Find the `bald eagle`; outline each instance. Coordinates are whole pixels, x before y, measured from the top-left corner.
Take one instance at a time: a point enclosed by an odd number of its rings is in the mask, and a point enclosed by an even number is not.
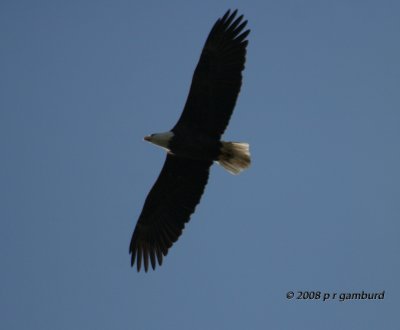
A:
[[[149,267],[149,261],[154,271],[158,260],[160,266],[169,249],[178,239],[200,200],[208,180],[210,167],[216,161],[232,174],[238,174],[250,165],[249,144],[243,143],[222,141],[221,137],[227,126],[234,108],[241,86],[247,46],[250,29],[244,30],[248,21],[243,21],[243,15],[236,18],[237,10],[232,13],[228,10],[213,26],[207,38],[193,76],[189,94],[183,111],[176,125],[169,132],[152,134],[143,138],[147,141],[164,148],[167,152],[166,160],[159,176],[147,197],[133,233],[130,245],[131,265],[136,264],[139,272],[143,261],[145,272]]]

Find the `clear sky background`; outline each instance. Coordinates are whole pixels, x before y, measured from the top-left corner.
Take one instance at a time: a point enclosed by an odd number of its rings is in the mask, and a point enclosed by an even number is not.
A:
[[[400,61],[400,2],[394,1],[4,1],[0,1],[0,141],[1,145],[0,198],[0,329],[398,329],[400,298],[400,224]],[[253,167],[236,177],[213,165],[207,191],[183,234],[156,272],[138,273],[130,267],[129,242],[144,201],[164,162],[165,152],[141,140],[145,134],[169,130],[180,115],[201,50],[211,26],[229,8],[238,8],[249,21],[251,32],[243,87],[225,139],[251,143]],[[286,299],[287,291],[320,291],[324,293],[350,293],[363,291],[371,293],[385,291],[385,299],[370,301],[308,300]]]

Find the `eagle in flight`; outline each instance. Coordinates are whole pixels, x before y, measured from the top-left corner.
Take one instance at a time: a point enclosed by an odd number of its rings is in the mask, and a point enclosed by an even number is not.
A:
[[[244,30],[248,21],[243,21],[243,15],[236,18],[237,10],[232,13],[228,10],[213,26],[207,38],[193,76],[189,94],[181,116],[175,126],[169,132],[152,134],[144,137],[145,140],[161,147],[167,151],[166,159],[158,178],[147,197],[133,233],[129,249],[132,267],[135,263],[139,272],[143,264],[147,273],[150,264],[154,270],[157,263],[161,265],[170,248],[178,239],[200,200],[208,180],[210,168],[213,162],[217,162],[232,174],[238,174],[250,165],[249,145],[245,143],[221,141],[221,137],[229,122],[241,87],[247,47],[250,30]]]

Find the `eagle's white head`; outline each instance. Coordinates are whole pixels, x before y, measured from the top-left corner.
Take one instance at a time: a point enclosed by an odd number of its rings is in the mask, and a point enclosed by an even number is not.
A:
[[[152,135],[146,136],[145,135],[144,140],[152,143],[168,150],[169,150],[168,146],[171,139],[173,138],[174,134],[172,131],[167,131],[169,132],[150,134]]]

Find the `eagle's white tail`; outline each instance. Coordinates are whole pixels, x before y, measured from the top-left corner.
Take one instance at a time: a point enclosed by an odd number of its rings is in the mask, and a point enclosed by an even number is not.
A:
[[[232,174],[239,174],[243,170],[249,167],[251,162],[249,148],[249,143],[227,142],[221,141],[222,145],[221,152],[218,158],[217,162],[222,166],[229,172]]]

